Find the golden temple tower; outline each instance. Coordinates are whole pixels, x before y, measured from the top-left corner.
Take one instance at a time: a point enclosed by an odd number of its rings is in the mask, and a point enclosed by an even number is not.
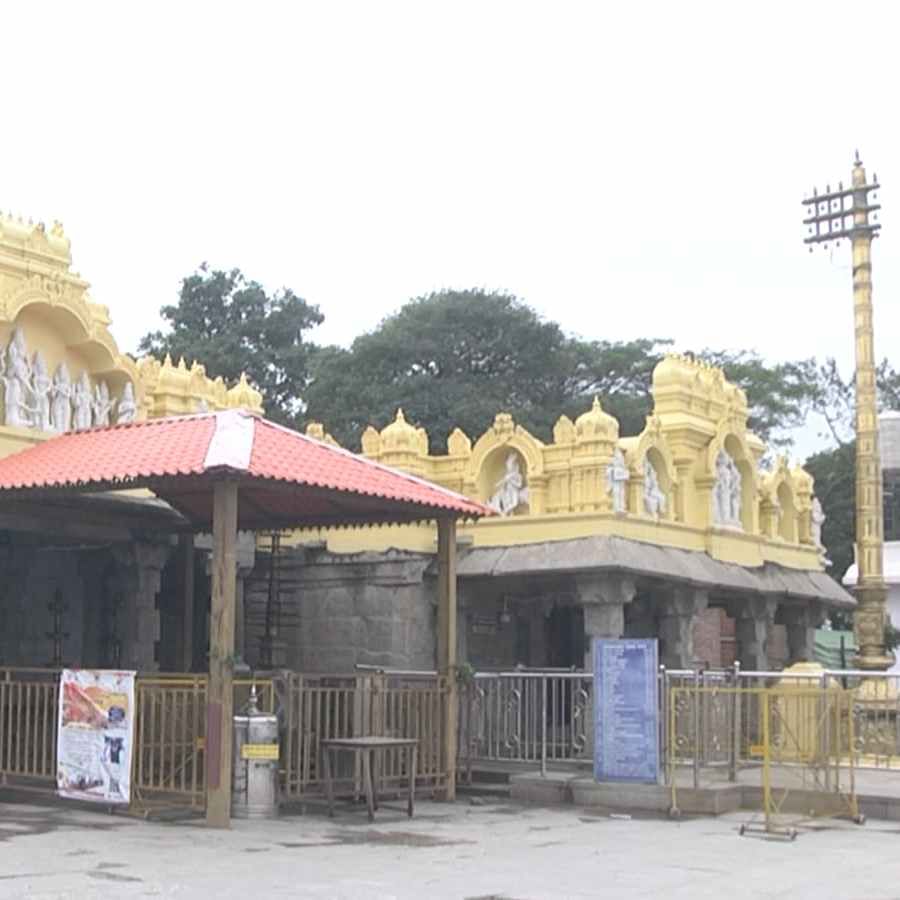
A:
[[[887,590],[883,574],[883,527],[882,476],[879,450],[874,343],[871,268],[871,244],[880,226],[875,222],[878,205],[870,201],[870,194],[879,188],[876,176],[870,184],[857,152],[849,189],[839,183],[837,192],[828,188],[820,196],[814,188],[812,197],[803,201],[809,215],[804,221],[810,233],[805,242],[810,245],[850,238],[852,249],[856,369],[855,374],[856,424],[856,545],[859,576],[856,591],[858,606],[855,616],[855,627],[859,654],[855,663],[860,669],[885,670],[893,664],[893,655],[885,651],[884,638]]]

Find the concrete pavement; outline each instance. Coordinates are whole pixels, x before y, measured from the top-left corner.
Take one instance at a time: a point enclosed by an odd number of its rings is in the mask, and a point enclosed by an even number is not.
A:
[[[764,898],[897,900],[900,896],[900,831],[896,822],[870,822],[862,827],[827,819],[792,843],[737,835],[738,826],[751,818],[751,813],[673,821],[650,814],[639,818],[613,818],[608,811],[520,806],[509,803],[480,805],[421,802],[412,821],[396,809],[381,809],[372,825],[363,813],[344,807],[333,821],[317,810],[272,821],[236,821],[229,832],[208,831],[200,822],[147,822],[57,804],[7,803],[0,794],[0,898],[236,898],[257,900],[281,897],[339,900],[444,900],[550,900],[554,898],[670,898],[676,900]]]

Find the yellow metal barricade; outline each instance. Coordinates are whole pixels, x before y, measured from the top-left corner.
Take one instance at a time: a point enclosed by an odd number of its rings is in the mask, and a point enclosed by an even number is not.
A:
[[[773,687],[704,686],[699,683],[669,688],[666,773],[671,792],[671,812],[678,814],[678,789],[715,790],[727,782],[742,788],[744,798],[758,796],[758,814],[740,828],[741,834],[757,831],[794,839],[799,826],[813,818],[843,816],[862,824],[855,791],[855,776],[857,744],[854,732],[854,692],[833,685],[783,683]]]

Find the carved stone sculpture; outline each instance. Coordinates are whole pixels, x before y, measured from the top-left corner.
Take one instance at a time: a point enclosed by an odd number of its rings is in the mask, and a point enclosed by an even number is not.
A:
[[[134,394],[133,386],[131,382],[127,382],[123,390],[122,396],[118,402],[117,413],[117,423],[121,424],[133,422],[136,417],[137,409]]]
[[[644,477],[643,492],[644,506],[646,513],[658,519],[665,513],[666,505],[666,496],[660,485],[656,469],[649,457],[645,455],[644,462]]]
[[[24,335],[20,328],[15,328],[7,352],[7,363],[4,377],[5,395],[5,424],[15,427],[31,427],[33,411],[28,401],[32,390],[32,375],[25,344]]]
[[[33,426],[43,432],[51,431],[51,404],[50,397],[52,382],[42,355],[39,351],[34,354],[33,367],[33,393],[34,401]]]
[[[79,380],[74,384],[72,397],[73,409],[73,425],[75,430],[90,429],[92,422],[92,395],[90,383],[87,373],[83,372]]]
[[[832,564],[827,556],[825,547],[822,540],[822,529],[826,516],[818,498],[814,497],[812,503],[811,514],[811,525],[810,527],[812,540],[814,545],[818,550],[820,562],[825,566]]]
[[[61,362],[57,368],[53,378],[51,408],[51,429],[59,434],[70,430],[72,414],[71,401],[72,389],[70,376],[65,362]]]
[[[713,491],[713,504],[714,520],[716,524],[740,528],[742,524],[741,514],[742,498],[742,476],[733,458],[726,450],[722,449],[718,454],[716,460],[716,479]]]
[[[105,382],[100,382],[95,386],[93,400],[92,399],[93,424],[97,426],[108,426],[110,423],[110,415],[113,403],[110,398],[108,387]]]
[[[611,495],[613,511],[617,513],[625,513],[627,509],[626,491],[629,478],[629,471],[625,461],[624,455],[621,449],[616,449],[611,461],[607,466],[606,477],[608,489]]]
[[[496,485],[495,492],[489,501],[489,505],[502,515],[509,515],[522,504],[528,502],[528,492],[521,469],[518,454],[513,451],[506,456],[504,475]]]

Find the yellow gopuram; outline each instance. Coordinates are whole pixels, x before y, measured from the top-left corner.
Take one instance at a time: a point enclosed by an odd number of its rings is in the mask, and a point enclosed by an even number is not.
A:
[[[447,438],[447,455],[429,453],[429,435],[408,423],[403,410],[380,432],[370,426],[362,436],[362,453],[374,460],[424,478],[492,505],[499,514],[462,530],[473,546],[495,546],[603,535],[615,535],[688,550],[704,551],[714,558],[749,566],[772,562],[795,569],[821,571],[821,549],[815,541],[811,522],[813,481],[810,475],[781,456],[763,468],[766,446],[747,427],[748,412],[745,392],[725,380],[722,371],[684,356],[669,355],[657,367],[653,376],[654,409],[640,435],[620,438],[618,421],[603,411],[599,399],[574,422],[562,415],[554,426],[552,443],[546,444],[515,423],[512,413],[498,413],[492,426],[474,442],[458,428]],[[336,549],[375,549],[387,540],[383,530],[332,536]],[[389,541],[413,549],[428,549],[432,539],[427,529],[411,529],[400,535],[392,528]],[[324,426],[311,422],[306,434],[325,440]]]
[[[721,369],[674,353],[658,363],[653,375],[653,410],[640,434],[625,437],[597,398],[575,421],[560,416],[553,429],[552,442],[545,443],[515,423],[512,412],[499,412],[489,430],[474,439],[457,428],[448,436],[445,455],[430,450],[430,436],[409,422],[402,409],[384,429],[367,428],[361,439],[363,455],[492,505],[498,515],[461,528],[460,597],[475,621],[515,615],[530,624],[521,634],[547,630],[531,613],[541,608],[545,618],[579,618],[550,628],[578,631],[577,648],[559,656],[537,651],[538,664],[580,665],[590,636],[661,636],[663,658],[671,665],[718,664],[737,658],[754,669],[766,668],[774,655],[783,661],[812,658],[813,633],[831,606],[851,606],[853,599],[823,572],[820,518],[810,474],[781,457],[769,460],[764,443],[748,429],[749,412],[745,392],[727,381]],[[331,533],[325,546],[335,560],[346,554],[433,553],[434,529],[422,526]],[[467,654],[483,664],[521,664],[530,654],[521,648],[500,659],[477,652],[478,631],[469,621]],[[719,647],[703,652],[704,629],[714,631]],[[310,423],[307,434],[333,441],[320,423]],[[295,535],[294,540],[314,547],[314,535]],[[532,636],[521,639],[532,646],[541,642]]]
[[[64,431],[154,417],[239,407],[262,411],[262,396],[243,379],[229,390],[221,379],[208,379],[203,365],[146,358],[136,361],[120,351],[109,329],[111,322],[108,308],[91,300],[88,283],[71,269],[71,246],[60,222],[51,227],[0,214],[0,375],[3,388],[0,421],[0,454],[5,455]]]

